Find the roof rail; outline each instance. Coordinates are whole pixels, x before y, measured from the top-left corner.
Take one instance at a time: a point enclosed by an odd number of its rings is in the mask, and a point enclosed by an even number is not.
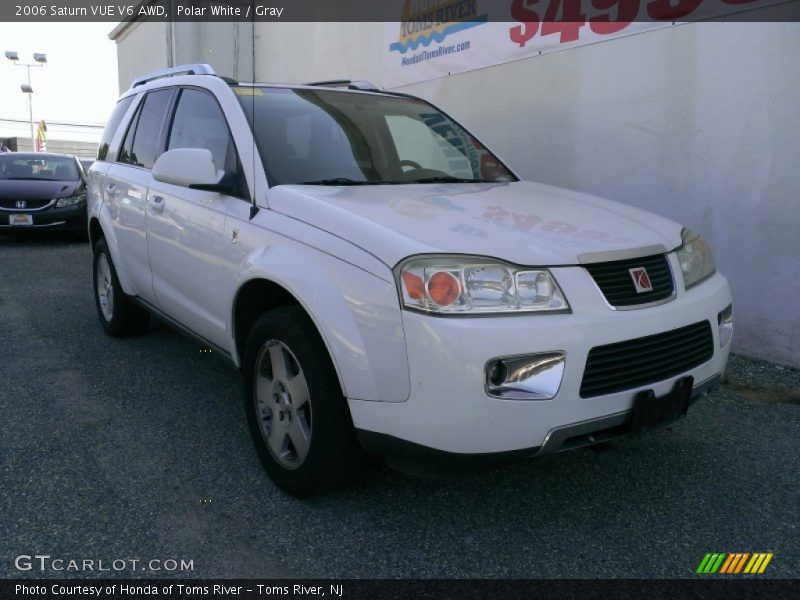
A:
[[[320,87],[347,87],[348,89],[366,91],[380,91],[377,87],[368,81],[358,80],[332,80],[328,81],[322,81],[309,83],[305,85]]]
[[[209,64],[186,64],[151,72],[133,80],[131,88],[138,86],[157,79],[181,75],[216,75],[214,69]]]

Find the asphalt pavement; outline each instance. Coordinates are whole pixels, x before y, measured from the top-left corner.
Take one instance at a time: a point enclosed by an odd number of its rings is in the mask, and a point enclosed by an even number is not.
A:
[[[165,326],[155,324],[146,335],[122,340],[106,336],[98,323],[91,289],[91,256],[88,244],[57,237],[0,237],[0,577],[111,576],[390,578],[423,577],[636,577],[691,577],[707,552],[774,552],[764,577],[800,576],[800,496],[797,491],[800,450],[800,379],[798,372],[740,358],[733,361],[730,383],[692,407],[687,418],[670,428],[595,451],[583,450],[545,457],[499,470],[442,481],[417,480],[376,465],[348,489],[303,502],[285,495],[269,481],[251,447],[242,407],[242,386],[237,372]],[[34,563],[29,571],[17,557],[36,554],[62,560],[60,573]],[[98,563],[135,559],[162,570],[142,570],[142,563],[117,571],[97,572]],[[191,561],[191,571],[167,570],[169,559]],[[93,560],[94,570],[67,570],[71,561]]]

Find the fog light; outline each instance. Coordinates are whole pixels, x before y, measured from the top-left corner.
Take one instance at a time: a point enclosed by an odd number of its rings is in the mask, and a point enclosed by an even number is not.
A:
[[[485,385],[487,393],[491,396],[505,399],[524,400],[545,400],[554,398],[559,390],[564,371],[565,355],[563,351],[497,358],[487,361],[485,372]]]
[[[733,313],[732,304],[731,304],[718,314],[718,322],[720,347],[724,347],[731,339],[733,332]]]

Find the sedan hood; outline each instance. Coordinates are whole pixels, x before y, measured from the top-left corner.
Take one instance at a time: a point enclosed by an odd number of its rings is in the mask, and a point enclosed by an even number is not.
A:
[[[681,243],[681,225],[636,208],[589,195],[533,182],[515,182],[500,184],[431,184],[344,186],[329,187],[298,185],[278,186],[272,189],[269,198],[270,208],[343,238],[363,248],[391,267],[410,255],[428,253],[454,253],[494,257],[521,265],[558,265],[579,264],[581,254],[624,250],[660,245],[671,251]]]
[[[80,181],[56,181],[25,179],[0,179],[0,199],[13,200],[49,200],[55,198],[60,198],[72,195],[81,183]]]

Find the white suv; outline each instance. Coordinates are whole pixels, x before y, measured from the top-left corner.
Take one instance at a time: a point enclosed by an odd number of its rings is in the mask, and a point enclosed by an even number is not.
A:
[[[693,400],[718,382],[727,362],[732,332],[731,297],[726,279],[716,272],[710,250],[700,237],[673,222],[638,209],[579,193],[522,180],[455,120],[422,99],[376,90],[362,81],[288,85],[243,84],[215,75],[208,65],[187,65],[141,77],[121,98],[106,129],[99,156],[88,176],[96,303],[102,325],[113,336],[143,331],[151,313],[193,336],[240,369],[245,381],[245,406],[257,452],[270,476],[282,488],[298,497],[324,491],[349,480],[365,448],[402,470],[480,464],[570,449],[645,430],[682,416]]]

